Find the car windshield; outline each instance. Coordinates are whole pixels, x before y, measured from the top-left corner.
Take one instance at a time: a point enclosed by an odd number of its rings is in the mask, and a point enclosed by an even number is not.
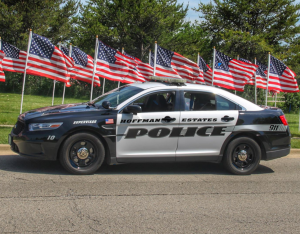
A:
[[[110,106],[112,107],[116,107],[117,106],[126,100],[130,98],[136,94],[142,91],[143,91],[143,89],[133,86],[128,85],[124,85],[109,92],[104,94],[93,100],[93,103],[98,106],[102,107],[102,103],[105,101],[106,101],[110,102]]]

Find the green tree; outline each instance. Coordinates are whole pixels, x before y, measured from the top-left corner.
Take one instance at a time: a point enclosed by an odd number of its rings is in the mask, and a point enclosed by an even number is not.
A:
[[[92,46],[95,42],[95,35],[99,35],[99,39],[118,50],[124,47],[126,52],[134,56],[142,59],[148,54],[148,50],[154,45],[154,41],[159,41],[167,35],[171,35],[176,31],[182,27],[187,10],[182,4],[178,4],[176,0],[90,0],[87,5],[82,7],[78,21],[78,26],[76,32],[78,36],[75,43],[89,53],[93,52]]]

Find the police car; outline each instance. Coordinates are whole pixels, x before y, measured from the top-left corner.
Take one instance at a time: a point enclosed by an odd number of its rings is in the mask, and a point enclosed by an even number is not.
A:
[[[290,144],[291,136],[286,118],[281,110],[264,109],[242,98],[224,90],[214,87],[202,85],[182,83],[182,80],[151,77],[157,82],[136,83],[122,86],[107,93],[87,103],[70,104],[41,108],[21,114],[9,137],[9,142],[13,151],[23,156],[46,160],[59,160],[66,170],[74,174],[91,174],[97,171],[101,166],[105,162],[111,165],[124,163],[153,162],[205,162],[222,163],[232,173],[241,175],[250,174],[255,171],[261,160],[269,160],[288,155],[290,151]]]

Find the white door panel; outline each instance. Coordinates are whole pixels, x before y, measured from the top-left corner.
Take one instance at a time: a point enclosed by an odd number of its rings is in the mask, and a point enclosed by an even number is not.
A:
[[[238,110],[225,110],[219,111],[215,110],[213,111],[181,111],[180,123],[179,125],[182,130],[178,142],[178,147],[176,153],[176,157],[191,156],[202,156],[219,155],[222,146],[227,137],[230,135],[233,129],[236,124],[238,117]],[[222,120],[227,115],[230,119],[226,118]]]
[[[136,115],[124,113],[118,114],[117,121],[117,158],[138,158],[143,157],[147,158],[152,157],[170,157],[175,159],[175,152],[177,148],[177,143],[178,137],[170,137],[173,128],[178,127],[179,123],[180,111],[173,112],[151,112],[139,113]],[[162,120],[167,116],[175,119],[169,122]]]

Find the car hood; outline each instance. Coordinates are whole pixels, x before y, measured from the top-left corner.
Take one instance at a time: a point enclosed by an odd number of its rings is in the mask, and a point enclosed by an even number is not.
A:
[[[28,111],[20,115],[20,119],[27,120],[38,117],[43,116],[54,115],[67,113],[74,112],[83,112],[88,111],[97,110],[97,108],[91,105],[89,105],[86,103],[76,103],[74,104],[65,104],[56,106],[52,106],[44,107]]]

